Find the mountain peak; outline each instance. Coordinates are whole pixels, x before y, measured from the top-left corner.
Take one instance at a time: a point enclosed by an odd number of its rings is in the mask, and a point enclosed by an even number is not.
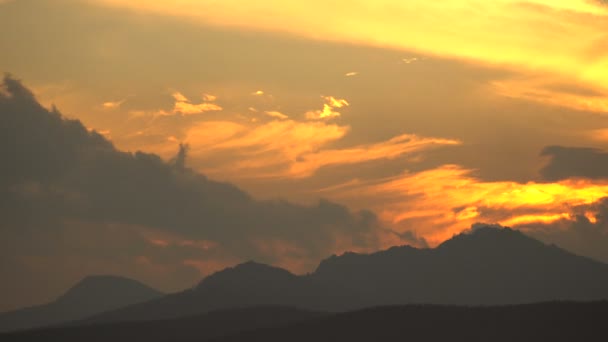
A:
[[[459,234],[444,242],[437,247],[440,251],[441,249],[476,248],[492,248],[507,249],[528,247],[526,248],[545,246],[542,242],[527,236],[518,230],[514,230],[508,227],[503,227],[495,225],[482,225],[478,224],[473,226],[471,230]]]
[[[89,275],[81,279],[75,286],[81,285],[94,284],[102,283],[119,282],[137,282],[137,281],[125,277],[113,275],[103,275]]]
[[[57,299],[57,302],[67,302],[90,301],[94,298],[99,298],[104,296],[126,298],[132,297],[137,300],[139,297],[146,298],[154,298],[163,294],[145,285],[138,281],[124,277],[111,275],[91,275],[85,277],[73,286],[64,294]]]
[[[321,261],[314,274],[317,275],[327,273],[333,273],[337,269],[349,269],[354,270],[364,265],[371,263],[375,263],[380,264],[392,260],[404,258],[420,251],[420,249],[407,245],[400,246],[394,246],[386,250],[376,252],[369,254],[364,254],[351,252],[347,252],[341,255],[337,255],[335,254]]]
[[[214,287],[224,283],[243,284],[248,284],[252,286],[258,283],[268,283],[292,281],[298,277],[284,269],[252,261],[248,261],[237,265],[233,267],[230,267],[212,274],[201,281],[197,287],[197,289]]]
[[[0,332],[33,328],[79,320],[100,313],[114,310],[161,297],[163,294],[135,280],[117,276],[105,275],[86,276],[73,286],[64,294],[51,303],[5,313],[0,316]]]

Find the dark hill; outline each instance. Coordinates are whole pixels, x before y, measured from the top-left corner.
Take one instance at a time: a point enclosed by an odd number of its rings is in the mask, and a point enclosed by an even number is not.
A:
[[[149,342],[200,341],[216,337],[238,333],[242,331],[273,327],[290,324],[324,316],[324,313],[312,312],[284,307],[258,307],[254,308],[216,311],[205,314],[185,317],[178,319],[155,321],[125,322],[95,325],[66,326],[12,333],[0,334],[0,341],[24,341],[101,342],[144,341]]]
[[[160,297],[161,293],[137,281],[125,278],[112,276],[91,276],[82,280],[52,303],[0,314],[0,331],[18,330],[57,324],[83,319],[92,315]]]
[[[608,327],[605,323],[605,318],[608,314],[608,302],[575,303],[571,302],[554,302],[548,303],[495,307],[478,307],[415,305],[370,308],[359,311],[336,314],[327,314],[307,312],[286,308],[258,308],[223,311],[173,320],[144,322],[126,322],[102,325],[50,328],[42,330],[0,335],[0,340],[10,342],[49,341],[76,342],[128,342],[135,341],[158,342],[211,342],[262,341],[266,342],[333,341],[357,342],[362,341],[480,341],[504,342],[573,341],[605,341],[608,336]]]
[[[437,342],[442,341],[493,342],[584,341],[588,342],[605,341],[608,337],[608,327],[605,323],[605,318],[608,313],[608,302],[586,303],[568,303],[564,302],[501,307],[459,307],[425,306],[387,307],[367,309],[361,311],[345,313],[274,328],[242,332],[234,335],[210,340],[216,342],[257,341],[272,342],[284,341],[297,342],[312,341],[323,342],[346,341],[350,342],[385,341],[416,341]]]

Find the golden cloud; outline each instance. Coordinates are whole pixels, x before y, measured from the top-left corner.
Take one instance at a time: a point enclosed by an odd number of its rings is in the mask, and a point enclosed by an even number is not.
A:
[[[266,111],[265,114],[271,117],[279,119],[288,119],[289,117],[289,116],[278,111]]]
[[[105,109],[110,109],[108,110],[120,108],[121,105],[125,102],[126,102],[126,99],[122,99],[124,100],[114,101],[103,102],[102,107]]]
[[[310,111],[306,113],[306,118],[310,120],[328,119],[335,118],[341,116],[341,113],[335,110],[337,109],[349,106],[349,103],[344,99],[339,99],[332,96],[323,96],[324,102],[325,102],[322,110]]]
[[[201,170],[208,174],[233,178],[305,178],[314,175],[319,168],[335,165],[345,165],[385,159],[394,159],[407,154],[424,151],[436,147],[461,144],[459,141],[448,139],[420,137],[416,135],[406,134],[398,136],[386,141],[340,149],[330,149],[328,145],[343,138],[349,132],[349,127],[319,121],[313,122],[299,122],[292,120],[282,119],[260,124],[251,123],[247,124],[225,121],[201,122],[190,128],[183,139],[191,145],[190,153],[194,160],[213,160],[217,162],[213,168],[206,164]]]
[[[578,90],[577,85],[569,85],[557,83],[552,83],[550,79],[544,78],[528,78],[524,79],[514,79],[495,81],[490,84],[494,92],[500,95],[507,97],[537,102],[545,105],[561,107],[582,111],[587,111],[601,113],[608,113],[608,95],[602,93],[601,90],[590,89],[582,86]]]
[[[404,134],[386,141],[374,144],[356,146],[351,148],[322,150],[317,152],[300,156],[297,162],[292,164],[289,171],[290,175],[294,177],[308,177],[315,173],[319,168],[332,165],[342,165],[355,164],[370,161],[386,159],[394,159],[409,153],[424,151],[434,147],[454,145],[459,145],[460,141],[448,139],[420,137],[412,134]]]
[[[344,201],[366,198],[365,205],[377,210],[383,219],[396,225],[415,226],[416,231],[432,244],[437,244],[466,229],[476,222],[493,222],[509,226],[535,222],[551,223],[570,216],[572,207],[591,204],[608,195],[608,182],[594,182],[586,180],[569,180],[553,183],[486,182],[472,176],[473,170],[468,170],[456,165],[446,165],[438,168],[417,173],[405,173],[399,176],[370,183],[358,182],[350,183],[337,189],[326,189],[333,197],[340,198]]]
[[[164,110],[159,110],[156,114],[161,116],[174,115],[188,115],[199,114],[211,111],[220,111],[224,109],[220,106],[210,102],[205,102],[198,104],[194,104],[186,97],[182,93],[178,92],[174,92],[172,96],[175,100],[174,107],[172,111],[168,112]],[[203,101],[215,101],[216,97],[212,95],[203,94]]]

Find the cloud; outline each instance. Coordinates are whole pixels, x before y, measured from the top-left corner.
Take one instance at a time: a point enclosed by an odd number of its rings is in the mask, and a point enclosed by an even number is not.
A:
[[[407,64],[411,64],[418,61],[419,59],[416,57],[411,57],[409,58],[404,58],[402,59],[403,63]]]
[[[284,32],[319,40],[336,41],[412,50],[432,55],[462,58],[497,65],[510,65],[529,70],[542,70],[554,75],[562,75],[604,87],[606,77],[605,58],[589,60],[588,52],[594,48],[593,38],[608,30],[608,24],[606,6],[597,6],[604,1],[572,0],[568,1],[534,0],[523,2],[515,0],[499,0],[481,5],[473,1],[453,0],[439,3],[420,0],[407,1],[393,0],[367,0],[354,3],[346,0],[328,2],[319,0],[309,1],[306,5],[293,3],[287,4],[278,0],[264,0],[248,5],[236,0],[228,0],[209,6],[212,1],[189,0],[183,1],[184,6],[175,6],[169,1],[142,1],[97,0],[101,3],[188,18],[207,25],[211,25]],[[445,26],[435,25],[438,20],[449,25]],[[572,37],[586,37],[579,40]]]
[[[414,246],[420,248],[428,248],[429,246],[425,238],[424,238],[420,236],[415,232],[410,230],[400,233],[395,232],[395,233],[400,239],[401,240],[407,242],[408,245]]]
[[[329,119],[340,117],[341,113],[335,110],[345,107],[350,106],[346,99],[339,99],[332,96],[322,96],[325,102],[322,110],[310,111],[306,113],[306,118],[310,120]]]
[[[291,219],[289,212],[301,218],[308,214],[329,225],[317,227],[322,235],[335,219],[355,220],[344,207],[324,202],[312,207],[299,206],[285,202],[259,202],[232,185],[212,181],[201,175],[184,168],[186,151],[182,149],[173,163],[166,163],[157,156],[140,152],[126,153],[118,151],[104,138],[95,132],[90,132],[77,121],[66,121],[59,113],[49,112],[38,105],[32,95],[16,81],[9,78],[4,81],[12,97],[2,99],[3,130],[12,129],[13,133],[3,132],[3,153],[7,157],[6,162],[14,167],[3,169],[2,178],[14,196],[21,196],[43,198],[47,196],[63,198],[54,206],[69,211],[75,211],[74,215],[83,219],[123,222],[151,227],[213,240],[228,240],[280,229],[274,236],[289,237],[290,233],[273,221],[280,217],[287,222]],[[245,134],[241,140],[222,140],[222,136],[216,136],[208,142],[215,141],[214,148],[242,148],[266,140],[266,132],[283,126],[278,122],[252,134]],[[300,135],[299,142],[292,142],[292,149],[313,150],[323,139],[316,143],[308,140],[320,131],[307,130],[307,126],[291,123],[293,135]],[[224,138],[244,131],[242,126],[224,126]],[[327,127],[329,133],[341,135],[339,127]],[[28,132],[51,132],[34,139]],[[306,230],[313,235],[315,225],[308,222]],[[272,210],[281,208],[288,210],[282,214],[272,214]],[[307,147],[302,146],[304,141],[310,141]],[[285,143],[277,140],[275,147]],[[299,229],[294,221],[294,230]],[[222,230],[215,228],[220,223]],[[338,229],[351,229],[344,226]],[[269,212],[260,217],[265,210]]]
[[[480,180],[474,176],[474,171],[455,165],[445,165],[438,168],[414,173],[407,172],[402,175],[381,180],[355,183],[349,188],[341,188],[333,197],[348,201],[349,198],[368,199],[365,203],[379,203],[369,207],[377,211],[382,219],[393,222],[395,230],[416,228],[417,233],[424,237],[431,245],[435,245],[466,229],[474,223],[479,221],[494,222],[507,226],[541,223],[549,224],[570,217],[571,207],[590,205],[608,196],[608,184],[596,183],[583,180],[566,180],[555,183],[540,183],[534,182],[522,183],[503,181],[490,182]]]
[[[200,165],[207,173],[235,179],[244,178],[305,178],[313,176],[319,169],[331,166],[360,164],[364,162],[395,159],[410,154],[418,153],[435,148],[460,144],[458,140],[416,136],[411,134],[404,134],[382,142],[360,145],[347,148],[331,149],[326,146],[344,138],[349,131],[349,127],[319,121],[309,122],[299,122],[284,118],[282,119],[256,125],[247,125],[226,121],[198,123],[187,131],[184,138],[192,147],[191,154],[198,160],[214,160],[213,166],[206,164]]]
[[[165,289],[168,282],[188,287],[192,278],[192,268],[209,270],[235,260],[255,259],[271,263],[291,261],[293,271],[303,272],[311,269],[320,259],[336,249],[365,250],[378,247],[377,235],[383,228],[372,213],[367,211],[353,212],[343,206],[324,200],[311,205],[300,205],[280,200],[258,201],[231,184],[216,182],[185,167],[186,149],[182,147],[176,158],[167,163],[156,155],[139,152],[129,153],[119,151],[100,134],[86,129],[79,121],[64,119],[58,111],[44,109],[29,91],[14,79],[7,77],[4,81],[0,98],[0,151],[5,167],[0,169],[0,214],[3,218],[0,231],[0,259],[13,263],[6,269],[22,269],[17,265],[27,261],[29,267],[22,270],[32,277],[43,267],[53,268],[52,278],[61,278],[63,274],[75,274],[63,268],[89,263],[89,267],[76,269],[92,272],[95,265],[106,265],[98,269],[105,271],[121,263],[126,265],[120,269],[132,276],[136,267],[125,267],[139,263],[146,277],[156,279],[154,285]],[[223,135],[212,138],[216,147],[240,149],[263,142],[269,132],[291,124],[291,134],[299,137],[299,143],[292,142],[286,150],[297,155],[297,151],[313,150],[325,140],[341,136],[343,128],[312,123],[301,124],[282,120],[251,134],[242,126],[225,126]],[[180,278],[164,281],[152,275],[179,264]],[[286,144],[281,140],[271,142],[259,152]],[[311,142],[311,138],[318,139],[316,126],[328,134],[316,142]],[[242,140],[223,140],[233,134],[243,134]],[[4,273],[5,278],[12,278],[12,274]],[[21,298],[30,294],[20,293]]]
[[[550,158],[548,162],[540,171],[542,178],[549,181],[557,181],[572,178],[608,179],[608,152],[599,149],[591,148],[576,147],[548,146],[541,152],[541,156]]]
[[[289,116],[278,111],[266,111],[265,114],[271,117],[279,119],[288,119],[289,117]]]
[[[246,125],[234,122],[222,121],[210,121],[197,123],[187,131],[184,138],[192,147],[191,153],[198,160],[215,160],[214,166],[206,165],[205,169],[212,174],[230,174],[237,177],[278,177],[289,176],[289,168],[291,164],[296,163],[304,155],[316,152],[327,144],[339,140],[347,134],[348,127],[329,124],[322,122],[299,122],[291,120],[274,120],[260,124]]]
[[[356,76],[360,73],[358,72],[349,72],[344,75],[347,77],[351,77]]]
[[[386,141],[374,144],[364,145],[341,149],[333,149],[322,150],[315,153],[305,154],[299,157],[297,162],[292,165],[290,169],[290,174],[295,177],[306,177],[310,176],[320,168],[332,165],[347,165],[379,160],[388,160],[397,158],[407,154],[424,151],[432,148],[461,144],[457,140],[421,137],[410,134],[404,134]]]
[[[172,95],[175,101],[174,107],[171,112],[167,112],[163,110],[157,112],[157,115],[165,116],[172,115],[188,115],[201,114],[206,112],[215,111],[220,111],[224,109],[217,104],[211,103],[217,99],[215,96],[211,95],[203,94],[203,100],[210,102],[205,102],[198,104],[194,104],[186,97],[182,93],[178,92],[174,92]]]
[[[217,100],[217,96],[209,94],[203,94],[202,97],[204,101],[209,102],[213,102]]]
[[[105,109],[113,110],[111,109],[116,109],[120,108],[120,106],[126,102],[126,98],[122,100],[116,101],[112,101],[104,102],[101,106]]]
[[[601,6],[606,6],[608,5],[608,1],[606,0],[590,0],[591,2]]]
[[[586,111],[600,113],[608,113],[608,97],[604,89],[583,84],[563,82],[553,80],[546,77],[530,77],[521,79],[510,79],[493,81],[490,85],[493,91],[498,94],[507,97],[537,102],[550,106],[561,107],[579,111]]]
[[[606,126],[606,117],[510,98],[496,97],[487,83],[497,80],[524,77],[527,73],[502,64],[498,66],[476,63],[460,59],[446,59],[436,54],[430,59],[404,67],[401,58],[413,56],[425,59],[423,51],[404,51],[386,48],[378,49],[359,44],[324,43],[269,33],[248,35],[236,28],[220,30],[178,17],[160,17],[129,11],[100,7],[85,2],[41,0],[35,6],[32,1],[16,2],[0,15],[7,27],[13,27],[24,43],[13,46],[7,41],[6,67],[29,79],[38,97],[44,105],[56,104],[66,113],[79,118],[89,126],[112,130],[112,141],[123,150],[144,150],[170,157],[169,149],[156,149],[171,135],[183,141],[183,134],[195,121],[224,119],[239,122],[255,119],[267,121],[263,111],[277,109],[299,121],[310,110],[322,110],[324,101],[318,102],[320,94],[332,95],[352,101],[351,108],[337,111],[343,114],[336,122],[353,127],[352,133],[339,143],[341,147],[385,140],[405,132],[434,137],[452,137],[467,141],[465,146],[430,153],[415,169],[452,163],[478,169],[483,179],[507,179],[525,181],[538,176],[537,151],[544,146],[558,142],[571,145],[582,144],[579,132]],[[160,108],[171,114],[174,105],[163,94],[172,85],[198,105],[201,93],[222,94],[220,105],[225,111],[188,116],[171,115],[153,120],[149,119]],[[139,94],[119,110],[102,112],[99,107],[103,100],[116,100],[131,92]],[[289,189],[283,185],[267,184],[268,193],[242,184],[259,196],[276,195],[281,191],[290,198],[299,185],[294,183]],[[398,161],[374,168],[379,177],[387,176],[389,167],[396,173],[410,165],[397,168]],[[346,81],[341,74],[353,70],[360,71],[366,85]],[[48,47],[39,47],[37,37],[52,33],[53,41]],[[276,98],[247,96],[258,89],[273,93]],[[71,30],[83,44],[76,46],[62,32]],[[50,82],[67,85],[62,91],[44,89]],[[117,22],[103,32],[89,28],[109,22]],[[244,110],[250,106],[260,109],[259,115],[248,115]],[[66,57],[60,61],[41,58],[45,53],[49,55]],[[175,66],[171,72],[159,72],[167,64]],[[338,72],[338,77],[327,77],[328,68]],[[561,82],[581,83],[564,75]],[[135,139],[130,137],[138,130],[147,133]],[[140,117],[124,115],[135,108]],[[62,23],[51,22],[52,17],[63,16]],[[33,21],[47,24],[34,27],[25,24]],[[158,39],[156,32],[162,31],[169,39]],[[180,52],[168,55],[157,51],[176,51]],[[351,168],[351,173],[361,173],[360,168]],[[225,59],[227,55],[249,57]],[[336,174],[323,174],[328,181]],[[588,42],[596,41],[596,35],[591,35]],[[98,63],[109,57],[108,63]],[[37,75],[49,75],[41,80]]]
[[[568,216],[556,221],[548,223],[524,224],[517,228],[539,239],[559,246],[575,253],[586,256],[608,263],[608,249],[605,248],[608,244],[608,198],[604,198],[590,205],[573,207],[572,210]]]

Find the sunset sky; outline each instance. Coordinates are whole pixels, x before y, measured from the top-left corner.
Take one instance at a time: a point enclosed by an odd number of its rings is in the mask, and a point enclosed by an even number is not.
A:
[[[156,181],[148,185],[166,202],[155,207],[160,213],[115,215],[102,204],[83,213],[51,207],[53,224],[10,218],[0,228],[0,273],[14,279],[1,285],[0,311],[47,301],[87,274],[116,274],[136,278],[167,292],[190,287],[211,272],[250,259],[281,266],[299,274],[313,271],[320,259],[347,251],[369,252],[402,244],[431,248],[480,221],[510,226],[581,255],[608,262],[608,119],[608,2],[600,0],[438,0],[319,0],[297,1],[261,0],[0,0],[0,70],[23,83],[46,109],[58,111],[111,141],[118,151],[156,153],[167,163],[176,163],[180,142],[188,146],[184,165],[216,182],[220,201],[207,194],[204,201],[166,192]],[[3,193],[40,194],[47,185],[36,178],[1,183]],[[10,79],[0,91],[3,102],[21,99],[10,90]],[[124,201],[125,211],[135,212],[140,195]],[[111,178],[112,169],[85,174]],[[73,185],[74,201],[79,201],[82,186]],[[229,218],[245,212],[250,223]],[[144,179],[147,168],[131,174]]]

